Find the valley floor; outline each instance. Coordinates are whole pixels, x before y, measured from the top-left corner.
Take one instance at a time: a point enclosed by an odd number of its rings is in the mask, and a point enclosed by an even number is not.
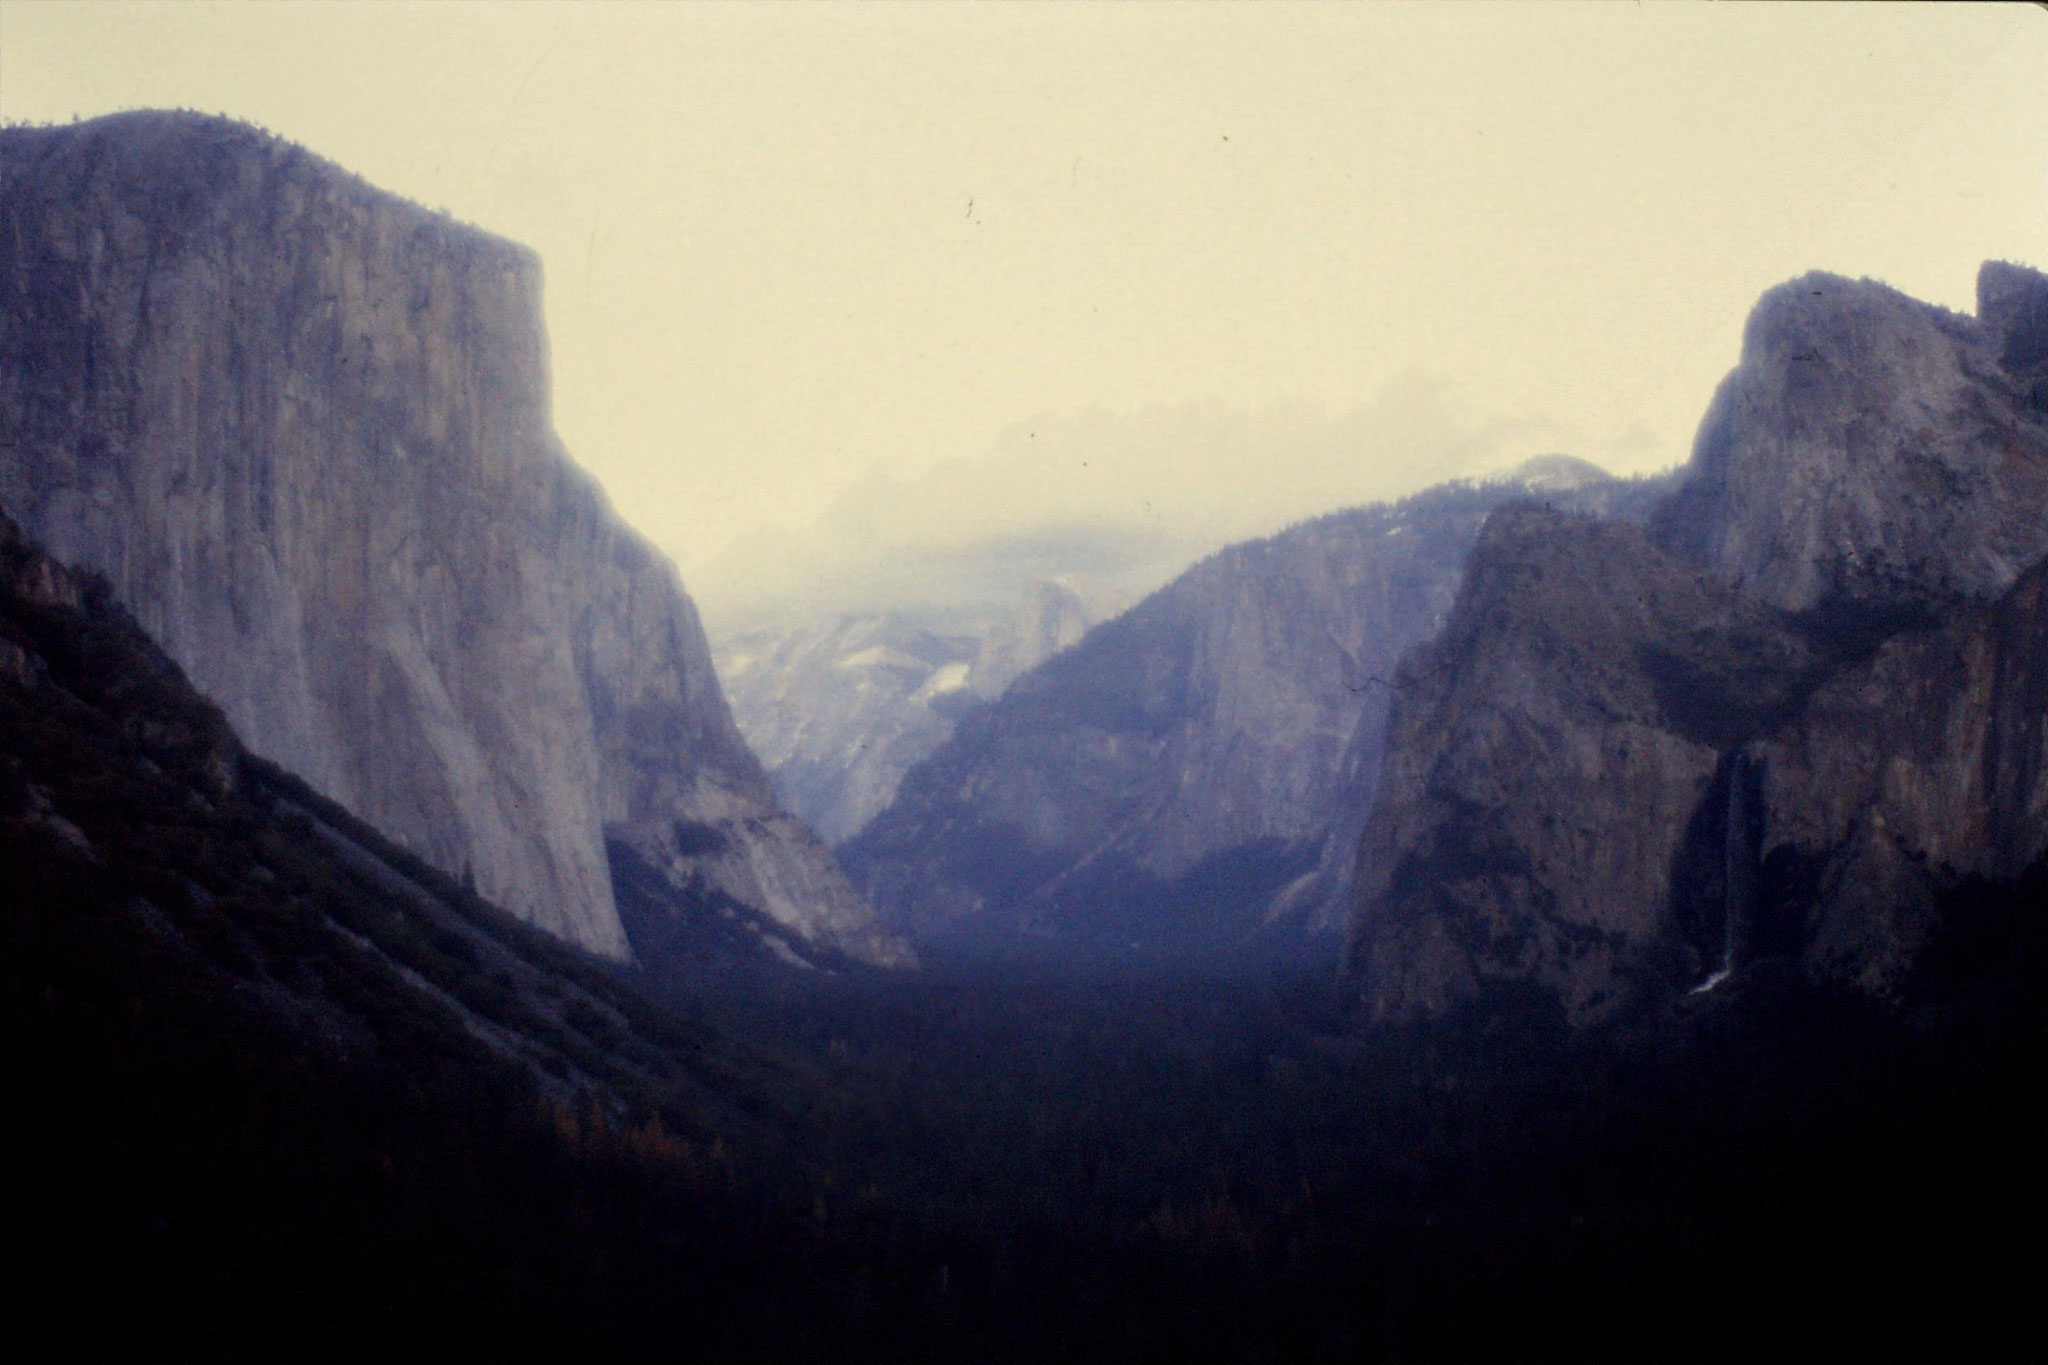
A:
[[[100,1358],[555,1358],[713,1360],[1319,1360],[1905,1358],[1952,1354],[2023,1318],[2033,1290],[2031,1261],[2013,1254],[2039,1227],[2042,1033],[2025,954],[1963,943],[1946,959],[1979,981],[1989,956],[2008,977],[1989,998],[1933,988],[1904,1016],[1757,970],[1682,1011],[1603,1040],[1572,1039],[1538,1013],[1495,1001],[1487,1022],[1361,1039],[1339,1031],[1326,978],[1077,980],[998,971],[755,983],[702,1003],[703,1018],[752,1043],[797,1107],[725,1151],[661,1142],[540,1107],[508,1078],[467,1083],[446,1068],[337,1071],[223,1035],[206,1003],[163,1008],[147,961],[114,978],[122,998],[81,1004],[82,979],[35,983],[70,931],[13,910],[9,997],[16,1181],[9,1224],[35,1267],[13,1286],[18,1319],[39,1318]]]
[[[2000,901],[2003,979],[1985,990],[1985,942],[1952,945],[1900,1013],[1812,986],[1765,963],[1716,994],[1598,1039],[1577,1037],[1512,999],[1446,1028],[1360,1039],[1340,1031],[1327,978],[1116,980],[969,971],[897,983],[842,982],[742,1008],[743,1028],[830,1063],[833,1084],[814,1117],[813,1213],[909,1282],[885,1356],[944,1342],[937,1359],[1758,1359],[1803,1352],[1888,1358],[1940,1355],[2024,1311],[2027,1269],[2008,1250],[2044,1210],[2037,1159],[2045,1129],[2031,1111],[2044,1088],[2036,945],[2023,908]]]

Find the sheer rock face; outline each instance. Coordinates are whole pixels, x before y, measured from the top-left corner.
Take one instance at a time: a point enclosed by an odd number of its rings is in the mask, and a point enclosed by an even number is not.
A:
[[[1403,660],[1376,809],[1361,841],[1355,897],[1373,916],[1352,948],[1363,994],[1373,1017],[1401,1019],[1440,1011],[1475,993],[1486,978],[1535,978],[1580,1016],[1611,1008],[1666,935],[1670,878],[1691,816],[1713,785],[1721,746],[1791,704],[1816,671],[1815,655],[1783,615],[1744,598],[1654,546],[1639,531],[1519,505],[1495,514],[1472,553],[1464,589],[1441,637]]]
[[[722,701],[697,615],[667,563],[619,523],[550,432],[538,260],[529,252],[383,194],[311,155],[231,122],[137,113],[66,129],[0,133],[0,501],[53,553],[102,572],[141,623],[222,706],[248,743],[520,915],[602,955],[629,954],[612,901],[603,832],[613,826],[679,879],[696,876],[869,956],[896,953],[819,845],[776,808]],[[718,833],[677,836],[678,822]]]
[[[1483,533],[1444,637],[1404,662],[1376,808],[1361,843],[1349,970],[1370,1017],[1395,1021],[1443,1011],[1495,981],[1533,982],[1580,1022],[1694,985],[1759,955],[1789,957],[1882,994],[1908,969],[1931,926],[1937,888],[1961,874],[2012,878],[2048,848],[2044,714],[2048,709],[2048,568],[2040,567],[2048,488],[2042,479],[2048,280],[1994,265],[1980,279],[1981,320],[1953,318],[1874,286],[1811,276],[1765,296],[1739,368],[1714,400],[1685,482],[1651,518],[1656,539],[1519,508],[1501,512]]]
[[[1786,890],[1810,902],[1799,922],[1783,925],[1780,941],[1802,945],[1811,967],[1883,993],[1909,968],[1930,926],[1935,888],[1958,875],[2013,880],[2048,851],[2048,750],[2044,750],[2044,719],[2048,719],[2048,565],[2036,565],[1996,604],[1959,606],[1938,626],[1894,635],[1869,659],[1839,671],[1813,693],[1796,718],[1751,747],[1763,766],[1761,854],[1778,860],[1794,881]]]
[[[1992,263],[1980,274],[1980,318],[1956,316],[1871,282],[1813,273],[1772,290],[1759,302],[1746,327],[1742,360],[1717,392],[1699,434],[1684,490],[1659,512],[1658,529],[1666,545],[1764,600],[1794,611],[1845,602],[1916,608],[1962,596],[1986,601],[2000,594],[2048,549],[2048,429],[2041,424],[2044,407],[2041,276]]]
[[[999,700],[962,718],[956,734],[904,779],[894,803],[842,852],[884,914],[920,940],[1031,945],[1059,956],[1092,948],[1156,956],[1245,952],[1255,937],[1270,945],[1341,929],[1351,853],[1373,793],[1393,662],[1407,646],[1435,631],[1452,601],[1465,552],[1485,515],[1522,485],[1441,488],[1398,505],[1345,512],[1220,553],[1015,682]],[[1557,495],[1591,507],[1647,500],[1647,490],[1604,477]]]

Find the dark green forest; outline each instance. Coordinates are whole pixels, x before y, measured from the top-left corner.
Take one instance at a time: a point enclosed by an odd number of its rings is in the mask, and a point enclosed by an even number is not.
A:
[[[1890,1002],[1808,983],[1787,961],[1760,960],[1718,991],[1576,1034],[1535,1000],[1500,994],[1430,1028],[1361,1033],[1322,972],[1060,975],[1022,967],[936,968],[909,976],[746,967],[641,978],[545,940],[250,755],[99,587],[31,591],[42,562],[7,529],[0,560],[0,957],[14,1317],[83,1359],[1102,1360],[1376,1361],[1958,1356],[2029,1322],[2040,1195],[2044,874],[2015,886],[1955,885],[1919,974]]]

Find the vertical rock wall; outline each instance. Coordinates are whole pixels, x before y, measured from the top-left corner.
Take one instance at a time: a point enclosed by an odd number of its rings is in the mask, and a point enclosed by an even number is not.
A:
[[[1882,994],[1902,980],[1933,930],[1940,889],[1960,877],[2015,878],[2048,849],[2048,340],[2048,278],[1994,263],[1981,273],[1979,317],[1949,315],[1874,283],[1813,274],[1769,292],[1750,321],[1741,364],[1716,394],[1682,484],[1651,517],[1655,540],[1520,508],[1498,513],[1482,535],[1445,635],[1405,663],[1375,809],[1362,839],[1350,958],[1353,982],[1370,1016],[1393,1021],[1442,1011],[1496,982],[1532,983],[1583,1022],[1646,996],[1710,984],[1752,955],[1784,958]]]
[[[611,898],[604,827],[630,828],[679,875],[704,875],[780,918],[862,945],[866,911],[817,844],[777,810],[720,697],[697,615],[667,565],[613,517],[590,482],[569,463],[550,430],[538,260],[530,252],[386,195],[303,151],[223,120],[148,113],[0,135],[0,502],[58,556],[102,571],[141,623],[223,707],[245,741],[527,919],[603,955],[629,953]],[[722,852],[682,867],[655,828],[682,820],[732,826]]]

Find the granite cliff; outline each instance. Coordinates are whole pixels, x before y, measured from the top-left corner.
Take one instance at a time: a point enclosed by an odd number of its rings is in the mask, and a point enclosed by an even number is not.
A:
[[[1717,390],[1702,424],[1682,486],[1656,516],[1659,541],[1730,583],[1786,610],[1939,607],[1956,598],[1995,598],[2048,549],[2048,466],[2041,461],[2041,423],[2048,408],[2048,298],[2041,275],[2016,267],[1989,262],[1980,273],[1978,318],[1952,314],[1876,284],[1814,273],[1772,289],[1759,301],[1746,326],[1740,363]]]
[[[10,875],[0,903],[15,958],[7,985],[48,981],[44,1017],[18,1040],[21,1055],[43,1061],[66,1026],[91,1028],[96,999],[112,998],[134,1027],[217,1022],[214,1047],[245,1055],[277,1047],[299,1064],[359,1072],[393,1060],[415,1084],[445,1066],[468,1070],[471,1085],[498,1066],[553,1103],[594,1102],[610,1117],[654,1100],[690,1126],[719,1106],[695,1070],[725,1045],[640,997],[621,976],[510,917],[244,748],[221,712],[137,626],[101,578],[54,561],[0,514],[0,846]]]
[[[1933,930],[1941,891],[1970,876],[2010,882],[2048,846],[2043,740],[2048,701],[2048,567],[2048,279],[1996,263],[1981,272],[1977,318],[1947,314],[1876,284],[1813,274],[1766,294],[1750,321],[1741,362],[1714,398],[1681,485],[1652,513],[1648,534],[1513,506],[1488,523],[1443,637],[1404,660],[1377,803],[1359,846],[1349,977],[1372,1018],[1398,1021],[1441,1012],[1497,983],[1531,983],[1582,1023],[1687,989],[1708,990],[1763,958],[1887,994],[1910,970]]]
[[[780,809],[724,706],[698,616],[667,562],[618,520],[550,431],[539,261],[530,252],[382,193],[302,150],[225,120],[140,112],[71,127],[0,132],[0,502],[57,556],[96,571],[259,753],[293,771],[415,852],[536,924],[605,956],[631,953],[614,904],[608,834],[684,891],[726,894],[818,943],[878,962],[903,958],[817,840]]]
[[[841,852],[886,918],[917,940],[958,950],[1161,959],[1317,949],[1339,933],[1351,852],[1373,795],[1393,662],[1439,626],[1455,591],[1466,551],[1488,511],[1536,485],[1565,505],[1641,513],[1651,486],[1614,481],[1582,462],[1546,459],[1505,481],[1437,488],[1397,504],[1347,511],[1223,551],[1018,679],[997,701],[962,718],[953,736],[904,778],[894,802]]]

